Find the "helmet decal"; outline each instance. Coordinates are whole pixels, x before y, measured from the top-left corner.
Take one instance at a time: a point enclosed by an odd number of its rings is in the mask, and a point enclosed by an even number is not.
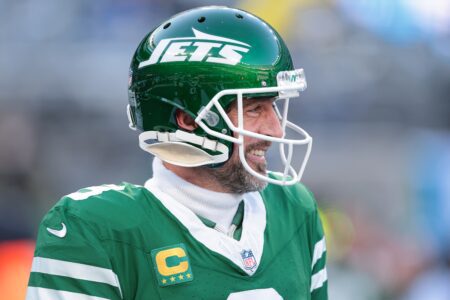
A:
[[[158,63],[177,62],[202,62],[235,65],[241,61],[243,53],[248,53],[252,45],[239,41],[223,37],[208,34],[192,28],[195,37],[182,37],[163,39],[157,45],[149,59],[140,63],[139,68]],[[218,50],[218,56],[211,55],[212,48]],[[189,53],[185,52],[187,47],[193,47],[196,49]],[[150,35],[149,39],[153,38]]]
[[[297,69],[299,70],[286,71],[282,71],[277,74],[277,86],[282,87],[288,87],[293,86],[304,83],[306,88],[306,81],[304,73],[302,69]],[[298,91],[294,90],[280,90],[279,95],[281,97],[289,98],[290,97],[298,97],[299,95]]]

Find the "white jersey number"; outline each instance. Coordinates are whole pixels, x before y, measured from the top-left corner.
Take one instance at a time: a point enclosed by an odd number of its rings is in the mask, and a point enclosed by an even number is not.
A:
[[[110,184],[108,185],[95,186],[91,187],[85,188],[77,192],[72,193],[66,196],[74,200],[84,200],[92,196],[100,195],[102,193],[111,190],[115,190],[117,191],[122,190],[126,187],[125,186],[121,186]]]

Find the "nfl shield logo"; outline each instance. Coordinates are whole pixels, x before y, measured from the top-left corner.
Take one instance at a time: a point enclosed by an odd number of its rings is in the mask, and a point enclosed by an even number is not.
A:
[[[244,250],[240,253],[243,261],[244,268],[247,270],[253,270],[257,265],[257,263],[255,258],[252,252],[252,250]]]

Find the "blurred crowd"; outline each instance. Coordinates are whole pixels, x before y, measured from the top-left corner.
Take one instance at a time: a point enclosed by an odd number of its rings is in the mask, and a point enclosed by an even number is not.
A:
[[[269,22],[281,33],[289,47],[296,66],[305,69],[308,87],[290,112],[290,118],[307,130],[314,138],[313,152],[303,180],[314,192],[322,212],[328,243],[330,300],[364,299],[427,300],[450,299],[450,0],[294,0],[274,1],[136,0],[112,1],[0,0],[0,291],[14,272],[21,271],[26,283],[26,272],[7,266],[18,261],[4,258],[23,253],[23,260],[31,263],[32,245],[38,224],[47,210],[62,196],[83,187],[124,181],[141,184],[151,175],[151,158],[138,148],[137,135],[128,129],[126,116],[128,68],[133,52],[145,33],[173,14],[192,7],[212,4],[233,6],[253,12]],[[25,247],[26,251],[20,251],[13,247]]]

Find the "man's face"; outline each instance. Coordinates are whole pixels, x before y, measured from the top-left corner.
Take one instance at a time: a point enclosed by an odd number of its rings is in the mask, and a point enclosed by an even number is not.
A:
[[[274,98],[260,98],[256,99],[243,99],[243,109],[244,129],[250,131],[261,134],[281,138],[283,135],[281,125],[273,106]],[[212,170],[213,175],[229,192],[236,193],[243,193],[260,190],[264,189],[268,183],[257,178],[246,171],[239,158],[239,146],[234,144],[233,152],[230,158],[222,167]],[[266,157],[266,153],[272,142],[262,140],[244,135],[244,147],[245,159],[252,169],[265,176],[267,166]],[[228,116],[236,127],[238,123],[238,114],[236,102],[234,102],[229,109]]]

